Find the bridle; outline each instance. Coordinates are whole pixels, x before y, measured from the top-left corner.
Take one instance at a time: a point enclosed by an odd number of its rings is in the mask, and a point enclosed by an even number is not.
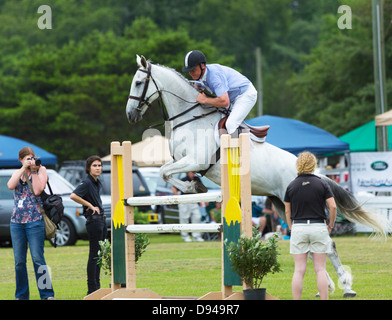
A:
[[[130,95],[128,99],[133,99],[139,101],[139,103],[136,109],[141,114],[143,105],[146,104],[149,108],[151,104],[149,100],[155,93],[155,92],[150,96],[146,99],[146,95],[148,88],[150,80],[151,78],[156,88],[160,98],[161,94],[159,89],[155,81],[152,77],[151,72],[151,65],[149,62],[147,70],[141,69],[138,70],[147,74],[147,75],[142,93],[143,94],[139,97],[134,96]]]
[[[176,119],[184,115],[199,106],[200,106],[200,103],[196,103],[191,107],[180,113],[170,118],[167,115],[162,101],[162,97],[161,92],[165,90],[159,90],[158,86],[151,73],[151,63],[148,63],[147,70],[141,69],[138,70],[147,74],[147,75],[142,93],[140,97],[130,95],[129,99],[137,100],[139,103],[136,110],[139,114],[141,113],[144,105],[151,106],[149,100],[154,94],[158,93],[159,95],[158,99],[160,108],[162,113],[162,115],[165,121],[171,121]],[[204,117],[209,115],[213,113],[220,112],[218,108],[213,107],[214,110],[205,114],[202,114],[180,123],[173,127],[172,130],[173,130],[186,124]],[[155,92],[146,99],[146,96],[150,80],[152,80],[157,90],[156,92]],[[193,103],[188,101],[187,101],[173,93],[169,91],[165,91],[171,94],[184,101],[189,103]],[[164,125],[164,122],[159,124],[148,127],[151,128],[159,126]]]

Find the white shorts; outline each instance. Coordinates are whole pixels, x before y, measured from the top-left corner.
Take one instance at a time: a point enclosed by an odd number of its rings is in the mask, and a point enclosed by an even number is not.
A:
[[[323,223],[305,224],[297,223],[293,223],[292,226],[290,242],[290,254],[302,254],[310,252],[315,253],[329,253],[331,249],[331,239],[329,236],[327,225]]]

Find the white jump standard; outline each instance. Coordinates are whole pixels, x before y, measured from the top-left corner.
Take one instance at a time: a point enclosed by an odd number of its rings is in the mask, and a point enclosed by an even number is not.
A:
[[[117,142],[112,142],[111,149],[111,179],[112,201],[112,275],[111,288],[100,289],[84,298],[88,300],[137,299],[175,299],[179,297],[164,297],[150,290],[136,288],[135,239],[135,233],[184,232],[221,232],[221,261],[222,267],[221,278],[222,282],[221,291],[209,292],[198,299],[220,300],[227,299],[243,299],[243,292],[233,292],[232,287],[244,285],[240,280],[238,274],[232,270],[230,265],[227,261],[227,253],[225,247],[224,240],[237,241],[242,229],[248,237],[252,235],[251,212],[251,198],[249,152],[250,141],[249,134],[241,134],[239,139],[233,139],[228,135],[222,135],[221,140],[221,165],[222,171],[221,192],[162,197],[133,197],[133,190],[132,175],[123,174],[132,171],[131,142],[124,142],[122,146]],[[133,206],[152,204],[162,204],[195,203],[202,202],[222,202],[222,223],[185,224],[141,225],[134,225]],[[237,173],[233,174],[233,167],[230,154],[238,154]],[[232,194],[234,182],[237,186],[241,185],[241,189],[236,190],[241,194],[235,197]],[[237,201],[238,210],[233,210],[232,203]],[[244,166],[247,170],[240,170],[240,166]]]

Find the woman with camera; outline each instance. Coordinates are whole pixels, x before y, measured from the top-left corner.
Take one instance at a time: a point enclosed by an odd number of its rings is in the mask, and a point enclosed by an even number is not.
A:
[[[54,299],[54,293],[47,266],[45,261],[44,254],[45,227],[38,201],[42,202],[39,196],[44,189],[47,182],[47,172],[45,167],[40,165],[40,161],[35,156],[33,149],[29,147],[24,147],[19,152],[19,160],[22,164],[22,167],[14,172],[7,184],[8,188],[14,191],[14,207],[11,219],[10,227],[15,264],[16,285],[15,298],[18,300],[29,300],[29,286],[26,262],[28,245],[29,246],[32,259],[38,288],[41,299],[45,299],[50,300]],[[33,187],[34,193],[30,188],[25,178],[29,179]]]

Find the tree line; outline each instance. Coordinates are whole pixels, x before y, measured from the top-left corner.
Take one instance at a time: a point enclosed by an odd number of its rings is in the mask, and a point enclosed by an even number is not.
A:
[[[57,155],[60,161],[72,159],[83,159],[92,154],[108,154],[110,141],[117,140],[139,141],[148,124],[161,122],[160,112],[152,112],[139,124],[130,126],[125,117],[125,107],[133,75],[136,71],[136,54],[142,54],[154,62],[181,70],[184,55],[190,50],[199,49],[205,53],[209,62],[226,64],[242,72],[254,82],[256,78],[255,49],[260,46],[262,55],[263,93],[264,113],[303,120],[338,136],[374,118],[374,93],[371,2],[367,0],[273,0],[142,0],[55,0],[45,2],[51,9],[52,29],[40,29],[36,23],[42,15],[36,11],[43,3],[39,0],[2,0],[0,6],[0,134],[21,138],[38,145]],[[388,101],[392,101],[391,59],[392,53],[391,34],[392,0],[384,2],[385,44]],[[352,13],[352,29],[338,29],[338,7],[343,4],[350,6]],[[257,116],[255,107],[250,117]]]

